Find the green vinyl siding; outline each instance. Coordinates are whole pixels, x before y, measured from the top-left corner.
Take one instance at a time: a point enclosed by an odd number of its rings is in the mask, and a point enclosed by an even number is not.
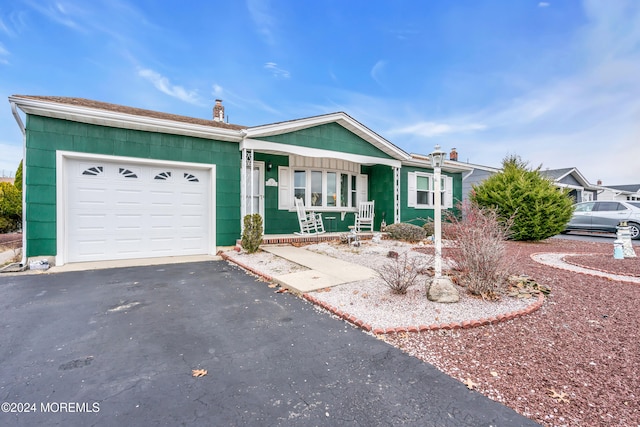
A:
[[[237,143],[211,140],[185,136],[106,127],[38,116],[27,115],[27,156],[25,178],[26,185],[27,257],[56,254],[56,150],[160,160],[216,164],[216,244],[220,246],[233,245],[240,234],[239,177],[240,156]]]
[[[375,201],[374,210],[375,215],[374,220],[374,230],[380,230],[380,225],[384,215],[385,222],[391,225],[394,221],[394,175],[392,167],[383,165],[376,165],[362,168],[369,176],[369,183],[368,200]]]
[[[260,137],[255,139],[290,145],[341,152],[359,155],[363,155],[388,159],[393,158],[363,139],[336,123],[330,123],[322,125],[287,133],[266,137]]]
[[[408,172],[423,172],[433,174],[433,169],[422,168],[407,166],[401,167],[401,218],[400,222],[409,222],[420,226],[423,225],[426,219],[433,219],[434,214],[433,209],[420,209],[407,206],[408,200]],[[453,202],[454,208],[448,210],[455,210],[457,204],[462,198],[462,177],[460,173],[450,173],[442,171],[442,175],[452,177],[453,185]],[[443,208],[443,212],[447,210]]]

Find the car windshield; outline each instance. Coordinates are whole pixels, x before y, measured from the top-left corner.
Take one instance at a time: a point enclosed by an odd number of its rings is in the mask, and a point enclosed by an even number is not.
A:
[[[640,202],[627,202],[631,205],[637,208],[640,208]]]

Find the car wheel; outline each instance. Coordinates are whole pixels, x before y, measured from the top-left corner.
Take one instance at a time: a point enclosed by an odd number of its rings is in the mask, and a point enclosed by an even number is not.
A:
[[[628,224],[631,238],[635,240],[640,240],[640,225],[636,223],[630,223]]]

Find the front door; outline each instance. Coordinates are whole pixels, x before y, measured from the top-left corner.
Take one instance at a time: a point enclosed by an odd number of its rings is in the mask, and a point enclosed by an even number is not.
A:
[[[254,161],[253,170],[253,175],[252,173],[251,166],[246,166],[245,211],[246,214],[259,213],[262,217],[264,226],[264,162]]]

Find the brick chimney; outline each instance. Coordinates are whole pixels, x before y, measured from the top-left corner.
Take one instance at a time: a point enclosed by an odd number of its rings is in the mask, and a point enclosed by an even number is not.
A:
[[[452,148],[450,153],[449,155],[449,159],[452,161],[458,161],[458,153],[456,150],[456,148]]]
[[[224,122],[224,107],[222,104],[222,100],[220,99],[215,99],[215,104],[213,108],[213,120],[217,122]]]

